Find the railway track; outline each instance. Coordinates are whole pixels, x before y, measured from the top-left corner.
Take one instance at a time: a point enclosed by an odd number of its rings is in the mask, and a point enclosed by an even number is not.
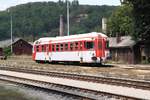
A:
[[[150,90],[150,82],[148,81],[135,80],[131,79],[125,79],[121,78],[109,77],[96,76],[84,75],[74,74],[59,72],[52,72],[39,69],[33,70],[35,69],[27,69],[21,68],[5,67],[0,67],[1,70],[18,71],[17,72],[31,73],[36,74],[49,76],[54,77],[64,78],[76,80],[86,81],[90,82],[99,83],[109,84],[114,85],[121,86],[134,88],[146,90]]]
[[[101,83],[114,85],[133,88],[146,90],[150,90],[150,82],[146,81],[142,81],[127,79],[105,77],[93,76],[86,75],[72,74],[67,73],[53,72],[43,70],[39,69],[31,69],[19,68],[4,66],[6,67],[0,67],[0,70],[13,71],[17,72],[28,73],[37,75],[41,75],[53,77],[68,79],[84,81],[96,83]],[[138,98],[128,96],[113,94],[114,93],[109,93],[97,91],[95,91],[87,89],[74,87],[57,84],[46,82],[34,80],[22,78],[14,77],[15,76],[0,75],[0,79],[3,80],[11,82],[16,82],[14,83],[20,84],[29,85],[38,87],[53,90],[63,92],[70,94],[74,94],[75,95],[80,96],[87,99],[96,99],[101,97],[108,98],[106,97],[110,98],[121,99],[125,100],[129,99],[133,100],[137,100]],[[76,91],[75,93],[73,92]],[[79,94],[81,95],[78,95]]]
[[[112,99],[125,100],[135,100],[139,99],[139,98],[127,96],[121,95],[110,93],[98,91],[88,89],[84,88],[75,87],[59,84],[57,84],[49,82],[41,81],[33,79],[28,79],[26,78],[13,76],[0,74],[0,80],[9,82],[20,85],[35,87],[43,89],[57,91],[68,94],[80,97],[84,98],[82,99],[85,100],[94,100],[109,99],[107,100],[114,98]]]
[[[91,100],[94,98],[88,98],[88,97],[83,95],[79,95],[75,93],[76,94],[69,93],[69,89],[70,90],[72,89],[73,91],[73,87],[68,87],[64,85],[55,84],[41,81],[39,81],[28,79],[16,77],[11,76],[3,75],[0,74],[0,80],[3,81],[4,81],[14,84],[21,86],[32,88],[48,92],[48,91],[52,92],[51,91],[59,92],[57,93],[65,94],[78,97],[82,99],[80,100]],[[80,92],[82,91],[77,91]],[[71,90],[70,92],[72,92]]]

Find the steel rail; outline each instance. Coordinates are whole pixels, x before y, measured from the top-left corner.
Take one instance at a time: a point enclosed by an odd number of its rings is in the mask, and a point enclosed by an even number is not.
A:
[[[90,90],[82,88],[74,87],[73,87],[65,85],[52,83],[40,81],[38,80],[34,80],[30,79],[22,78],[19,77],[6,75],[0,74],[0,80],[11,82],[17,84],[24,85],[33,86],[39,88],[45,89],[52,90],[68,94],[81,97],[91,100],[101,100],[102,97],[105,97],[118,99],[121,100],[119,99],[124,100],[137,100],[140,98],[131,97],[120,95],[104,92],[91,90]],[[77,92],[74,92],[75,91]]]
[[[119,86],[130,87],[139,89],[150,90],[150,82],[148,81],[135,80],[127,79],[120,78],[110,77],[95,76],[87,75],[72,74],[68,73],[58,72],[53,72],[42,70],[40,70],[36,69],[37,70],[29,69],[24,69],[20,67],[20,68],[4,67],[0,67],[1,70],[5,70],[14,71],[26,73],[38,74],[43,75],[54,77],[64,78],[76,80],[89,81],[87,82],[101,83],[115,85]]]

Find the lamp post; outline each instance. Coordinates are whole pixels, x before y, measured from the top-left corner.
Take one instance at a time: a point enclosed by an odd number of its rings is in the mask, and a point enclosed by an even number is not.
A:
[[[12,19],[12,13],[9,11],[9,8],[8,10],[8,14],[10,12],[10,29],[11,33],[10,31],[11,37],[11,53],[13,53],[13,45],[12,47],[13,42],[12,35],[13,27],[12,29],[13,25],[12,27],[13,24]]]
[[[69,18],[69,1],[67,0],[67,33],[68,37],[70,34],[69,30],[70,32],[70,27],[69,23],[70,25]]]

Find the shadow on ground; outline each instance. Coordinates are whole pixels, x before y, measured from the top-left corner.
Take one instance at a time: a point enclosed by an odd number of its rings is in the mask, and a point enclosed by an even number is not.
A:
[[[51,64],[55,65],[53,64],[58,65],[70,65],[71,66],[72,65],[80,67],[100,67],[98,68],[105,67],[116,67],[114,65],[108,64],[92,63],[86,63],[72,62],[51,62],[53,63],[46,62],[42,62],[42,64]]]

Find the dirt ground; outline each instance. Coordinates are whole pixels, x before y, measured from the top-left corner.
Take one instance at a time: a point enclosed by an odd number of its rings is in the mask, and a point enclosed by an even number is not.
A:
[[[4,67],[2,66],[8,65],[13,67],[35,69],[37,69],[49,71],[64,72],[71,73],[75,73],[87,75],[104,76],[110,77],[127,78],[142,80],[145,80],[150,81],[150,65],[139,65],[115,64],[97,65],[96,66],[86,65],[82,66],[78,64],[79,65],[75,65],[69,64],[71,65],[63,64],[45,64],[37,63],[33,61],[31,56],[13,56],[11,57],[10,57],[6,60],[0,60],[0,66]]]

